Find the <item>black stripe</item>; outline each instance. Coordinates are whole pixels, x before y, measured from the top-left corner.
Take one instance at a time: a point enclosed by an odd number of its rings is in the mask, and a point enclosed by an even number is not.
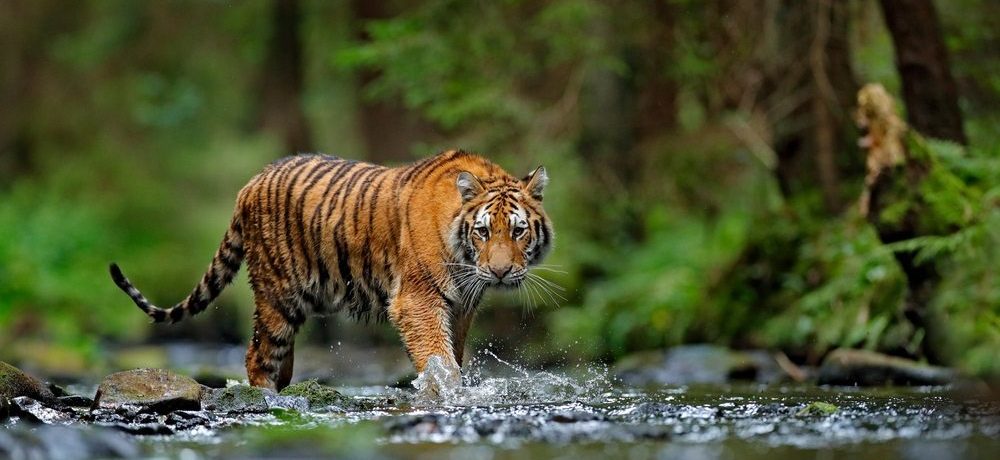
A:
[[[332,173],[334,176],[329,179],[318,204],[319,208],[314,214],[310,224],[310,232],[314,241],[319,242],[318,247],[321,247],[322,237],[322,228],[324,221],[323,217],[330,208],[327,202],[334,187],[346,173],[352,169],[353,165],[358,164],[356,161],[345,161],[337,165],[335,169],[331,170],[328,174]],[[319,261],[323,258],[319,256],[317,264],[321,270],[321,281],[328,278],[325,274],[324,264]]]
[[[347,252],[346,237],[344,230],[344,221],[347,213],[342,211],[334,227],[334,241],[337,252],[338,264],[338,268],[340,275],[346,286],[347,292],[352,292],[354,285],[347,286],[347,282],[351,279],[350,270],[347,259],[349,255]],[[342,208],[351,190],[358,181],[364,176],[374,170],[380,169],[380,167],[365,164],[363,169],[355,169],[345,183],[340,186],[336,196],[334,207],[338,208]]]
[[[268,330],[267,338],[269,342],[276,347],[283,348],[288,347],[289,343],[286,339],[280,337]]]
[[[381,168],[373,169],[370,174],[366,174],[362,182],[360,183],[358,192],[359,196],[356,200],[352,215],[352,222],[355,232],[359,226],[360,212],[361,208],[364,203],[372,181],[382,171]]]
[[[306,199],[314,187],[319,183],[319,179],[324,176],[338,164],[331,161],[325,161],[311,171],[310,175],[305,179],[308,183],[304,188],[299,198],[297,205],[297,212],[298,218],[296,219],[297,227],[301,241],[300,253],[304,256],[307,269],[313,268],[312,251],[320,247],[318,243],[314,241],[310,241],[314,246],[307,245],[307,238],[311,240],[311,231],[308,235],[305,230],[304,213],[304,208]],[[317,208],[314,213],[320,211]]]
[[[316,241],[322,241],[322,227],[326,219],[327,213],[332,211],[332,206],[328,201],[333,197],[337,197],[335,192],[331,197],[330,193],[334,190],[334,186],[340,183],[344,175],[353,170],[354,166],[360,163],[353,161],[344,161],[333,173],[333,177],[330,178],[319,202],[320,209],[314,214],[310,225],[311,231]]]
[[[280,273],[272,256],[268,249],[271,244],[268,240],[268,233],[274,233],[269,231],[264,227],[270,227],[265,225],[265,220],[273,220],[267,218],[271,210],[270,202],[271,190],[276,180],[273,171],[266,176],[266,187],[258,188],[257,225],[258,235],[262,243],[257,246],[259,254],[269,268],[268,272],[278,275]],[[266,201],[261,194],[267,197]]]
[[[339,279],[345,286],[344,301],[349,302],[353,297],[355,287],[353,282],[350,270],[346,245],[343,241],[342,228],[342,223],[338,223],[334,230],[334,235]]]
[[[227,251],[220,253],[218,259],[223,265],[225,269],[231,272],[235,272],[238,271],[242,262],[242,258],[233,253],[231,250],[227,250]]]
[[[371,233],[375,226],[374,218],[377,210],[377,206],[381,197],[381,191],[387,180],[387,174],[382,174],[378,183],[376,186],[371,198],[368,202],[368,225],[366,233],[366,246],[371,248]],[[375,255],[372,251],[366,251],[366,264],[372,264],[372,260]],[[392,235],[387,235],[388,239],[393,239]],[[384,272],[380,276],[384,278],[385,274]]]
[[[217,297],[222,288],[219,277],[218,276],[219,274],[215,267],[213,266],[206,275],[204,283],[207,286],[209,297],[207,300],[211,301]]]
[[[280,205],[282,196],[288,197],[291,192],[291,187],[288,182],[288,177],[301,171],[300,166],[311,160],[310,156],[303,155],[297,157],[295,163],[287,166],[283,165],[277,179],[278,184],[273,193],[275,207],[269,208],[268,213],[273,226],[271,234],[272,240],[268,246],[269,252],[275,255],[275,259],[281,264],[282,270],[274,272],[279,275],[283,274],[288,277],[293,278],[291,258],[289,251],[282,251],[280,245],[282,233],[288,234],[287,223],[287,206],[281,210]]]
[[[325,305],[315,296],[310,292],[302,292],[300,296],[303,302],[308,303],[311,311],[315,312],[320,311],[325,311]]]
[[[302,313],[297,308],[293,308],[289,305],[278,305],[273,307],[281,315],[285,322],[292,326],[293,330],[297,331],[299,326],[301,325],[304,320]]]
[[[287,186],[283,211],[284,223],[282,226],[285,234],[285,250],[287,267],[289,276],[301,282],[298,278],[298,274],[295,268],[295,254],[293,246],[293,237],[290,223],[291,215],[291,202],[295,188],[300,178],[307,170],[305,167],[297,167],[296,173],[292,176]],[[318,166],[315,166],[308,170],[313,170]]]

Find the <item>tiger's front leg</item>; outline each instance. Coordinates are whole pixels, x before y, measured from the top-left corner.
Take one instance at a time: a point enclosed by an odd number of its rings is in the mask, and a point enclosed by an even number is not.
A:
[[[434,294],[404,287],[390,304],[389,313],[393,322],[398,329],[405,347],[419,375],[418,380],[422,386],[421,390],[436,395],[459,389],[461,382],[460,368],[456,360],[451,335],[451,313],[444,299]]]

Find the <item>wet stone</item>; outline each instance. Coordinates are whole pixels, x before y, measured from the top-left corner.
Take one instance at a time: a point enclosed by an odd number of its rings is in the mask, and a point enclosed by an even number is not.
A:
[[[100,385],[95,400],[96,408],[115,409],[127,406],[137,407],[144,411],[151,411],[159,413],[166,413],[176,410],[199,410],[201,405],[202,386],[192,379],[161,369],[137,369],[113,374],[105,378]]]
[[[473,429],[480,437],[487,437],[499,431],[504,424],[504,419],[493,418],[491,419],[478,419],[473,422]]]
[[[265,395],[265,390],[257,387],[240,384],[230,386],[225,388],[206,391],[203,401],[204,408],[208,410],[233,413],[260,413],[268,411],[269,405]]]
[[[607,421],[607,417],[603,415],[584,411],[574,410],[576,411],[563,411],[548,415],[548,421],[558,423],[571,423],[595,421]]]
[[[59,402],[67,406],[74,407],[92,407],[94,402],[93,399],[78,395],[68,395],[64,396],[61,396],[57,398]]]
[[[11,415],[19,417],[29,422],[50,424],[55,423],[68,423],[74,420],[73,413],[48,407],[41,402],[31,398],[20,396],[12,399],[10,409]]]
[[[210,415],[201,411],[175,411],[168,415],[163,423],[172,427],[176,430],[186,430],[201,426],[207,426],[213,421]]]
[[[170,435],[174,434],[174,430],[162,423],[116,423],[107,425],[105,426],[133,435]]]

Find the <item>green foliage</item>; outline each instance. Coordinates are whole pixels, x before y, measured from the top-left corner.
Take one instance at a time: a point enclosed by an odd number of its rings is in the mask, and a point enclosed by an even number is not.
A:
[[[835,347],[863,347],[867,349],[905,349],[914,330],[899,312],[906,287],[904,278],[891,254],[883,249],[873,230],[856,216],[833,222],[806,232],[794,256],[795,263],[786,269],[781,288],[771,295],[788,303],[776,309],[777,314],[765,322],[758,335],[758,341],[767,345],[792,349],[818,356]]]
[[[941,146],[931,144],[933,152],[937,154],[950,172],[961,178],[970,190],[967,194],[977,200],[968,202],[971,223],[952,234],[918,240],[906,247],[898,247],[893,249],[916,251],[918,260],[928,263],[937,263],[942,276],[940,287],[931,306],[934,319],[942,324],[944,333],[936,345],[942,348],[949,359],[974,373],[984,375],[1000,375],[1000,366],[995,355],[1000,346],[1000,281],[996,262],[1000,256],[1000,150],[995,146],[985,149],[972,148],[967,152],[946,144]]]
[[[525,173],[544,162],[552,178],[545,205],[557,228],[556,248],[539,274],[563,286],[567,299],[532,323],[540,342],[553,340],[581,355],[612,358],[635,350],[698,341],[779,348],[813,360],[837,346],[911,352],[924,335],[901,314],[906,285],[893,253],[914,252],[918,263],[934,264],[943,276],[930,308],[947,334],[937,339],[949,360],[977,373],[1000,373],[994,354],[1000,347],[1000,288],[995,262],[1000,256],[1000,135],[997,130],[998,61],[988,55],[998,15],[967,13],[988,11],[987,0],[939,1],[973,149],[911,137],[909,147],[928,168],[920,188],[898,190],[900,199],[880,216],[889,225],[917,215],[926,235],[886,246],[852,209],[836,217],[820,213],[822,198],[808,191],[789,197],[779,192],[766,131],[751,152],[733,130],[753,126],[757,113],[725,112],[729,80],[769,81],[756,73],[773,51],[721,36],[739,25],[701,1],[669,1],[671,31],[641,2],[611,4],[595,0],[495,1],[427,0],[400,4],[401,15],[355,24],[347,2],[303,2],[302,36],[307,64],[302,100],[319,150],[348,157],[360,157],[359,99],[399,102],[436,127],[409,149],[423,156],[445,145],[483,151],[511,170]],[[236,191],[267,161],[286,154],[273,139],[257,133],[259,81],[271,29],[269,1],[176,4],[116,2],[27,2],[24,17],[0,14],[0,25],[24,42],[2,44],[0,84],[24,74],[24,92],[3,115],[0,137],[0,269],[0,354],[33,339],[92,353],[101,340],[139,340],[148,335],[147,321],[107,279],[106,263],[116,259],[150,298],[165,305],[186,295],[209,260],[227,224]],[[598,160],[587,154],[585,116],[609,108],[581,101],[602,90],[590,80],[595,72],[640,86],[661,81],[676,90],[676,122]],[[858,81],[880,81],[899,93],[891,43],[875,3],[855,2],[851,8],[851,56]],[[238,282],[219,300],[225,324],[246,322],[251,301],[246,284]],[[482,321],[475,326],[486,336],[510,335]],[[203,320],[193,323],[214,333],[222,325]],[[843,190],[857,189],[858,178],[843,178]],[[362,29],[371,40],[355,40]]]
[[[0,259],[5,261],[0,267],[0,329],[8,331],[0,340],[0,346],[6,347],[23,335],[44,336],[69,344],[79,345],[90,342],[86,335],[122,337],[133,331],[138,318],[109,314],[109,290],[96,288],[106,284],[105,257],[118,241],[107,232],[108,216],[100,209],[78,206],[51,190],[39,189],[28,184],[17,184],[0,199]]]
[[[663,207],[648,210],[646,223],[649,239],[630,247],[618,247],[618,254],[606,254],[608,278],[589,285],[580,309],[564,309],[554,313],[550,321],[557,339],[567,345],[582,339],[598,339],[588,353],[598,355],[608,352],[618,356],[629,350],[680,344],[687,340],[700,338],[695,334],[706,329],[706,312],[702,308],[707,302],[712,280],[712,271],[727,263],[741,244],[748,222],[745,215],[729,214],[712,223],[702,222],[689,216],[673,214]]]
[[[399,96],[406,105],[447,129],[475,131],[488,122],[490,139],[502,139],[523,135],[528,125],[536,122],[544,109],[534,100],[526,83],[544,77],[543,70],[565,65],[580,66],[582,62],[612,66],[616,65],[607,52],[605,42],[581,32],[587,30],[595,19],[606,15],[608,7],[600,2],[588,0],[564,0],[551,2],[534,12],[518,2],[469,2],[450,0],[431,0],[390,19],[371,21],[365,27],[373,40],[335,53],[334,61],[346,69],[377,68],[382,74],[365,91],[370,98],[389,98]],[[469,28],[469,17],[475,17],[476,27]]]

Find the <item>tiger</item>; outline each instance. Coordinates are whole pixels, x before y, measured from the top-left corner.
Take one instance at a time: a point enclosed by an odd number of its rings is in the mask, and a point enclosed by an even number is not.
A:
[[[205,310],[232,281],[245,261],[254,298],[253,331],[244,360],[249,384],[279,391],[291,382],[296,334],[308,317],[346,311],[354,320],[392,322],[417,373],[422,373],[433,356],[459,376],[467,334],[486,288],[518,288],[552,247],[554,232],[541,203],[549,175],[541,165],[519,180],[481,155],[453,149],[407,165],[390,167],[318,154],[302,154],[286,157],[269,164],[240,190],[229,227],[206,272],[188,296],[170,308],[155,307],[130,281],[115,262],[108,265],[112,279],[154,323],[175,323]]]

